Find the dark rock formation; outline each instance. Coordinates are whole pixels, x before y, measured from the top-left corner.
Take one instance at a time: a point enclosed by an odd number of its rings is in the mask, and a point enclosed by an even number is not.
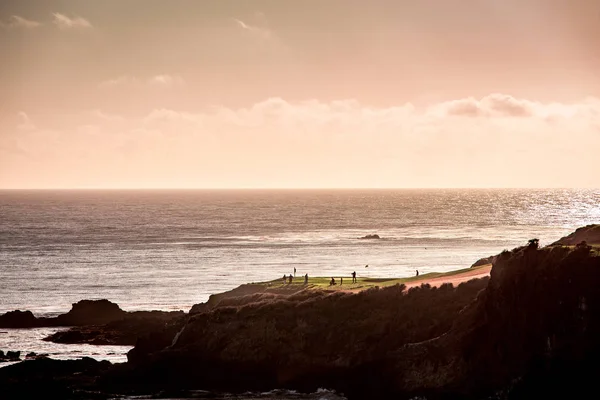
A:
[[[211,295],[206,303],[197,304],[193,305],[189,313],[191,315],[202,312],[206,312],[220,306],[240,306],[258,302],[273,301],[277,299],[282,299],[306,290],[306,286],[295,285],[267,284],[267,287],[263,284],[245,284],[226,292]]]
[[[577,229],[572,233],[560,239],[552,244],[552,246],[557,245],[576,245],[584,241],[590,244],[600,244],[600,224],[592,224]]]
[[[26,360],[31,360],[44,358],[48,358],[48,354],[44,353],[42,354],[38,354],[34,352],[31,352],[26,355]]]
[[[31,311],[26,311],[14,310],[16,311],[11,311],[4,314],[0,315],[0,328],[30,328],[38,326],[38,322],[36,318]]]
[[[284,291],[259,289],[257,285],[246,285],[227,294],[213,297],[205,307],[195,307],[195,312],[167,322],[162,329],[138,340],[136,347],[129,352],[127,363],[101,367],[97,364],[34,364],[21,363],[23,369],[0,370],[0,387],[10,390],[33,390],[47,383],[52,393],[67,398],[78,390],[98,390],[104,393],[154,393],[164,390],[206,389],[239,392],[285,388],[313,393],[319,386],[334,389],[352,399],[394,398],[463,399],[500,398],[506,400],[541,398],[590,398],[585,393],[597,393],[596,380],[600,374],[600,254],[589,246],[538,248],[538,242],[532,239],[527,246],[503,252],[495,258],[489,279],[473,280],[455,287],[447,284],[435,289],[427,285],[407,290],[403,285],[352,293],[311,290]]]
[[[6,367],[0,368],[0,398],[5,399],[84,399],[107,398],[108,396],[86,389],[91,388],[98,376],[105,372],[111,367],[111,363],[107,361],[100,362],[89,358],[85,358],[78,360],[54,360],[46,358],[42,358],[34,360],[28,360]]]
[[[283,387],[308,392],[320,387],[329,387],[344,393],[350,398],[410,398],[421,395],[431,399],[448,398],[484,398],[500,392],[506,399],[552,397],[556,392],[568,398],[570,393],[596,389],[592,378],[600,375],[597,359],[600,351],[600,256],[586,248],[549,247],[540,249],[532,243],[524,247],[501,253],[496,260],[489,280],[475,280],[454,288],[447,284],[437,289],[426,286],[405,291],[400,287],[368,290],[357,294],[306,292],[259,301],[240,301],[240,307],[222,303],[192,315],[178,332],[174,327],[154,346],[136,347],[130,353],[128,363],[108,373],[99,382],[116,390],[176,388],[224,389],[231,391],[262,390]]]
[[[175,326],[171,331],[158,338],[159,343],[141,342],[128,354],[129,363],[102,381],[117,386],[116,391],[138,387],[147,387],[144,382],[152,382],[155,388],[197,388],[233,391],[268,390],[278,387],[288,387],[310,392],[323,386],[344,389],[351,373],[359,373],[357,368],[384,358],[389,351],[408,344],[432,339],[448,331],[457,316],[487,284],[487,279],[469,281],[455,289],[451,284],[436,288],[424,286],[407,291],[401,286],[369,290],[355,294],[312,290],[258,301],[252,294],[240,299],[241,306],[220,304],[205,312],[195,313],[178,331]]]
[[[21,328],[44,327],[67,326],[80,326],[96,324],[102,324],[121,319],[128,314],[117,305],[107,300],[82,300],[72,305],[72,309],[67,313],[53,318],[37,318],[29,311],[13,311],[0,315],[0,328]]]
[[[96,345],[135,345],[138,339],[144,336],[151,334],[156,331],[161,331],[167,327],[174,321],[178,320],[185,316],[184,311],[173,312],[151,311],[140,311],[128,313],[120,319],[103,325],[89,325],[81,327],[74,327],[66,331],[58,332],[44,339],[51,342],[68,344],[81,343],[86,343]]]
[[[4,351],[0,350],[0,362],[5,362],[20,361],[20,351],[8,351],[5,355]]]
[[[117,304],[104,299],[105,300],[83,300],[73,304],[71,310],[54,318],[37,318],[29,311],[12,311],[0,316],[0,328],[21,328],[44,327],[73,326],[70,330],[58,332],[45,339],[52,342],[69,344],[78,343],[85,343],[99,345],[135,345],[138,338],[164,328],[172,321],[184,317],[185,313],[181,311],[174,312],[150,311],[127,312],[122,310]]]
[[[474,263],[471,266],[471,268],[494,263],[497,257],[497,255],[495,256],[491,256],[479,259]]]
[[[369,234],[362,237],[359,237],[359,239],[381,239],[381,237],[377,234]]]
[[[116,304],[105,299],[100,300],[82,300],[72,305],[72,309],[68,313],[57,316],[55,320],[58,326],[78,326],[104,324],[124,318],[128,313],[124,311]]]

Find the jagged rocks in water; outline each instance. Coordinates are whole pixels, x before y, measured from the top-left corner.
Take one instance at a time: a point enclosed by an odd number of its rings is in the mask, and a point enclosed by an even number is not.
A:
[[[381,239],[381,237],[377,234],[369,234],[359,238],[360,239]]]
[[[7,351],[5,354],[4,351],[0,350],[0,362],[5,362],[20,361],[20,351]]]
[[[36,318],[31,311],[26,311],[14,310],[16,311],[11,311],[4,314],[0,315],[0,328],[29,328],[36,327],[38,323]]]
[[[138,339],[151,334],[156,331],[161,331],[186,315],[183,311],[175,311],[171,312],[161,311],[138,311],[136,312],[126,313],[124,317],[118,320],[102,325],[77,326],[65,331],[59,331],[43,339],[54,343],[75,344],[85,343],[95,345],[135,345]]]

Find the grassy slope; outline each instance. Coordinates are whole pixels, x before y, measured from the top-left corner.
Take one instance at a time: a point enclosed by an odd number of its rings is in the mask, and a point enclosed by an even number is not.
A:
[[[343,285],[339,285],[339,277],[335,277],[337,285],[333,286],[328,285],[332,277],[309,277],[308,284],[304,288],[315,288],[329,290],[363,290],[375,287],[383,287],[416,282],[421,281],[425,282],[435,278],[448,277],[467,273],[471,273],[489,267],[489,264],[476,267],[463,269],[442,273],[434,272],[406,278],[377,278],[361,277],[357,278],[357,283],[352,283],[351,277],[344,277]],[[275,289],[285,287],[290,288],[294,287],[298,289],[304,286],[304,276],[299,276],[294,278],[291,286],[287,282],[284,286],[281,279],[266,282],[254,283],[250,284],[264,286],[266,289],[271,288]]]

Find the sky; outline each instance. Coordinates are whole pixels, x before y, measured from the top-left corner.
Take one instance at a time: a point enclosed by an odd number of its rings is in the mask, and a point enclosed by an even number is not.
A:
[[[175,0],[167,1],[145,0],[62,1],[0,0],[0,189],[33,188],[401,188],[474,187],[600,187],[600,2],[596,0],[301,0]]]

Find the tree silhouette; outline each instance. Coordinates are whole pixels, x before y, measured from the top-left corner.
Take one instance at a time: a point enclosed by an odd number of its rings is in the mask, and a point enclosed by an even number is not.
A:
[[[535,238],[529,240],[528,243],[527,247],[533,249],[537,249],[539,246],[539,239]]]

